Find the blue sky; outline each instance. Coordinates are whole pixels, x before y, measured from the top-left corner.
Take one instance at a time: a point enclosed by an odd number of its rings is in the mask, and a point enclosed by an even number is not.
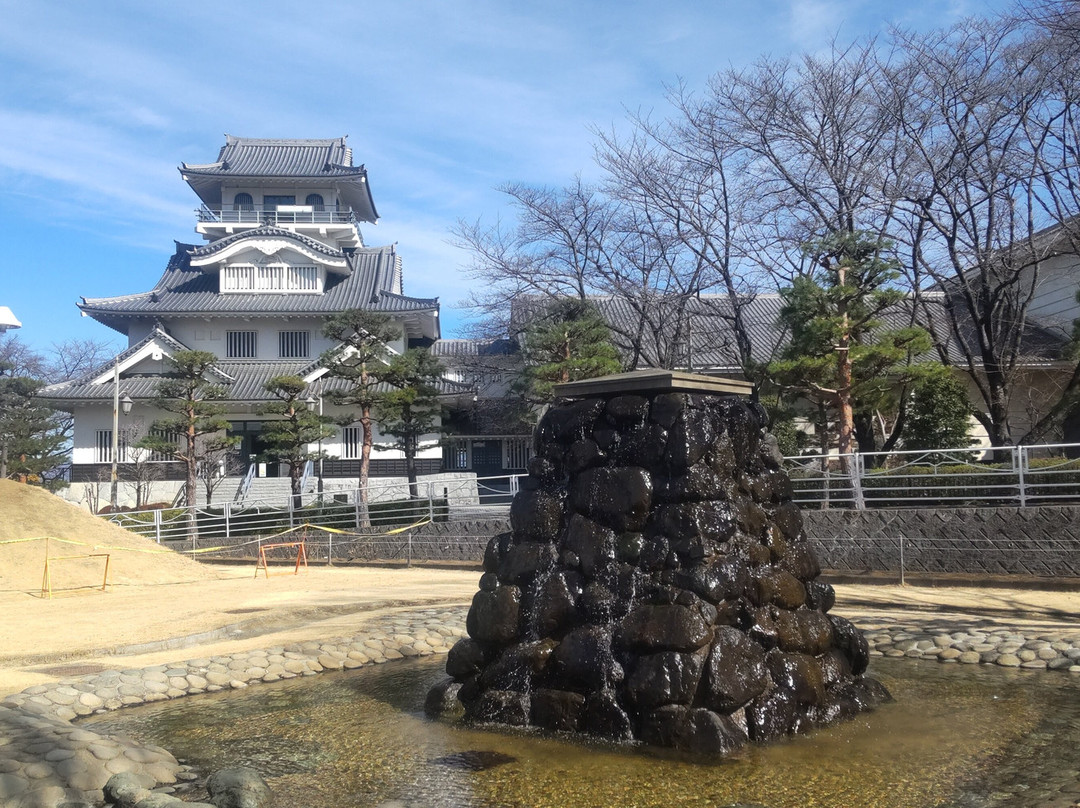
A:
[[[77,299],[146,291],[157,280],[176,241],[194,243],[196,197],[179,177],[177,165],[213,161],[227,133],[251,137],[349,137],[355,161],[366,164],[381,221],[363,231],[368,245],[397,242],[404,258],[406,293],[442,299],[443,336],[454,336],[464,315],[456,304],[466,295],[468,255],[449,244],[450,230],[459,219],[493,221],[511,215],[496,187],[508,181],[563,186],[575,173],[593,177],[591,128],[618,126],[630,109],[666,113],[665,88],[680,79],[697,90],[717,71],[747,65],[761,56],[822,50],[835,35],[841,42],[884,31],[889,22],[922,30],[1002,7],[1005,0],[696,0],[600,2],[593,0],[414,2],[203,2],[0,0],[0,222],[0,299],[24,324],[19,336],[39,351],[68,338],[120,341],[118,334],[78,314]]]

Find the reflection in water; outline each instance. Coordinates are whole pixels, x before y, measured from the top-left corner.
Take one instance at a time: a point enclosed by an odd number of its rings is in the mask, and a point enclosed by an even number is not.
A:
[[[1080,780],[1074,753],[1080,740],[1080,701],[1075,677],[909,661],[875,660],[874,671],[897,701],[850,722],[769,747],[751,747],[732,760],[705,762],[600,744],[590,745],[529,733],[492,732],[427,721],[420,712],[427,689],[444,676],[441,659],[428,659],[178,700],[96,717],[90,721],[98,732],[118,732],[165,746],[206,773],[233,764],[257,768],[275,790],[277,806],[436,806],[440,808],[493,808],[497,806],[720,806],[743,803],[766,806],[870,807],[1063,805]]]

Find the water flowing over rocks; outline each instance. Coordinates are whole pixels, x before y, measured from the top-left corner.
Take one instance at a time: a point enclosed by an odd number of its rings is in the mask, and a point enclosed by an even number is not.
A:
[[[535,430],[535,456],[511,508],[511,531],[494,537],[486,548],[483,576],[467,617],[468,635],[451,649],[446,668],[468,720],[576,732],[709,754],[726,754],[751,741],[762,742],[848,718],[890,699],[885,687],[865,674],[870,654],[868,643],[850,622],[828,613],[836,599],[830,586],[815,580],[820,571],[807,540],[774,444],[764,433],[765,412],[740,397],[670,391],[565,398],[548,410]],[[451,689],[451,682],[433,690],[431,704],[444,704]]]

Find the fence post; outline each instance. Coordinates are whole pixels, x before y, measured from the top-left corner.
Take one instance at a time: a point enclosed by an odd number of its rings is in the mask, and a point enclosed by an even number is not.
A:
[[[1018,474],[1018,485],[1019,505],[1021,508],[1026,507],[1026,484],[1024,473],[1026,462],[1028,458],[1027,453],[1027,447],[1023,446],[1015,446],[1011,448],[1013,459],[1013,465]]]
[[[906,585],[905,578],[905,564],[904,541],[904,536],[901,532],[899,539],[900,568],[899,573],[901,586]]]
[[[231,539],[231,503],[227,502],[224,505],[225,539]]]
[[[332,557],[332,548],[333,534],[328,532],[327,534],[328,538],[328,566],[333,566]]]
[[[412,535],[413,531],[407,531],[407,568],[411,568],[412,552]]]
[[[161,542],[161,509],[155,509],[154,514],[154,519],[155,537],[156,541],[160,546]]]
[[[430,482],[427,484],[428,494],[428,522],[434,522],[434,506],[433,502],[434,496],[434,483]]]
[[[294,502],[292,493],[290,487],[290,491],[288,497],[289,527],[291,528],[295,526],[294,519]]]
[[[860,510],[865,510],[865,503],[861,481],[863,469],[863,457],[861,453],[855,452],[852,456],[852,462],[850,465],[850,479],[855,509]]]

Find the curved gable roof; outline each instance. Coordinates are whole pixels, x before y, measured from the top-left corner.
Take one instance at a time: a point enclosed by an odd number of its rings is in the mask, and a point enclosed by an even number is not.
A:
[[[243,248],[243,242],[271,239],[288,241],[300,252],[335,268],[348,271],[348,267],[344,252],[305,235],[270,225],[264,225],[257,228],[237,233],[190,250],[189,254],[192,266],[204,266],[212,262],[208,260],[217,257],[224,258]]]

